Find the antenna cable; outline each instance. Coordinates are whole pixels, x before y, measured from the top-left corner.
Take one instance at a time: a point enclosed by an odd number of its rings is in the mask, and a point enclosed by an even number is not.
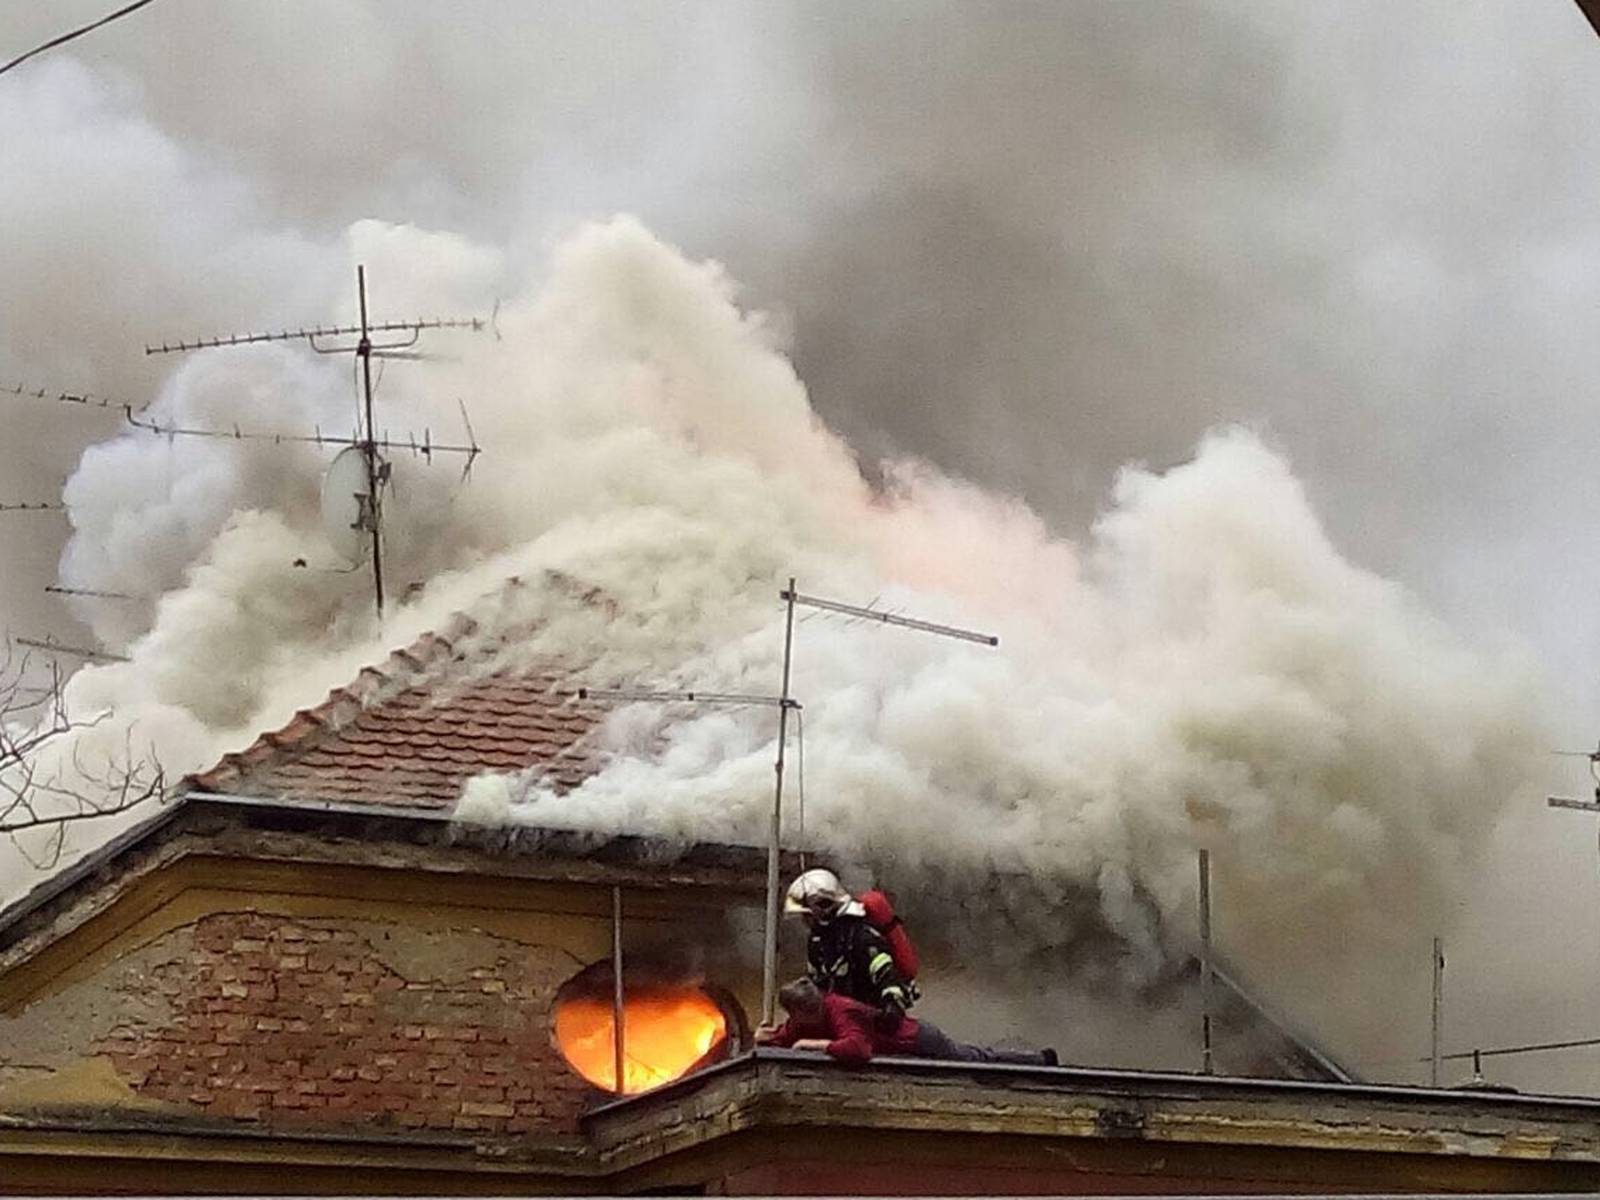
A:
[[[79,37],[149,5],[154,0],[135,0],[135,1],[89,24],[52,39],[13,59],[0,67],[0,75],[8,71],[35,56]]]

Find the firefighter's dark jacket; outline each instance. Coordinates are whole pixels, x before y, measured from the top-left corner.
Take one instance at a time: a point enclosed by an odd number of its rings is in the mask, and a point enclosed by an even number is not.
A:
[[[897,969],[885,939],[867,920],[856,916],[839,916],[828,922],[816,922],[811,929],[808,942],[808,974],[821,990],[841,994],[878,1008],[895,1007],[902,1011],[910,1007],[915,997],[912,989]]]

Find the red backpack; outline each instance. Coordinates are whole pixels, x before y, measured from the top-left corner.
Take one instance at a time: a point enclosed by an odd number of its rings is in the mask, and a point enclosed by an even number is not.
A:
[[[865,912],[866,921],[883,935],[898,971],[908,984],[915,980],[919,967],[918,956],[902,921],[895,912],[888,896],[882,890],[872,889],[857,897]]]

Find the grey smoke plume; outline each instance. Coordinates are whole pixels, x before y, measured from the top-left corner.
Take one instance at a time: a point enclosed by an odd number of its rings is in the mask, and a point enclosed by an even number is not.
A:
[[[677,680],[719,690],[762,691],[778,671],[777,583],[791,571],[825,593],[867,597],[1001,633],[999,651],[822,619],[805,623],[794,686],[808,707],[809,840],[840,854],[892,865],[902,888],[991,893],[1022,949],[1058,941],[1068,895],[1087,896],[1092,919],[1117,934],[1129,982],[1150,978],[1191,942],[1193,850],[1209,844],[1226,867],[1235,954],[1271,965],[1288,993],[1343,1001],[1319,1017],[1341,1032],[1372,1011],[1339,981],[1402,956],[1417,931],[1447,921],[1500,807],[1526,777],[1534,717],[1518,664],[1469,651],[1395,586],[1347,564],[1326,539],[1284,460],[1237,428],[1209,436],[1192,462],[1162,474],[1128,469],[1083,548],[1057,539],[1031,509],[910,460],[885,465],[882,488],[867,485],[849,448],[818,421],[770,325],[734,305],[732,284],[716,264],[693,264],[628,218],[584,228],[559,249],[549,281],[502,312],[503,339],[393,382],[387,404],[419,422],[438,421],[442,396],[471,395],[496,468],[465,489],[448,473],[402,461],[391,512],[390,574],[426,585],[382,630],[373,628],[364,578],[289,567],[294,557],[328,561],[313,503],[320,464],[312,452],[226,442],[179,448],[135,429],[87,453],[65,492],[77,532],[62,563],[72,585],[159,594],[146,629],[100,628],[132,661],[82,669],[69,685],[74,707],[134,724],[174,769],[187,769],[282,718],[357,666],[516,576],[529,581],[487,622],[486,635],[533,627],[509,657],[580,665],[592,683]],[[474,780],[460,806],[463,820],[530,822],[736,841],[758,841],[767,801],[772,730],[763,715],[632,712],[617,715],[609,766],[577,791],[557,797],[538,778]],[[156,419],[200,423],[242,400],[290,418],[332,420],[341,406],[339,370],[272,351],[200,358],[174,373],[151,409]],[[470,295],[495,277],[493,257],[460,239],[364,225],[352,232],[365,258],[388,250],[417,265],[418,278]],[[1037,880],[1021,907],[991,883],[997,873]],[[551,577],[598,589],[606,604],[579,603]]]
[[[905,890],[988,891],[1006,909],[998,872],[1083,892],[1125,943],[1132,977],[1155,973],[1165,952],[1192,944],[1194,848],[1209,844],[1226,864],[1235,951],[1365,1017],[1350,969],[1403,957],[1417,930],[1448,921],[1501,806],[1527,777],[1536,719],[1522,669],[1469,650],[1394,585],[1350,566],[1329,544],[1285,464],[1253,435],[1234,429],[1207,438],[1194,461],[1161,475],[1130,469],[1083,549],[1053,538],[1032,511],[916,464],[890,465],[887,490],[868,492],[842,442],[812,422],[799,384],[762,330],[729,308],[716,272],[692,269],[628,222],[583,232],[562,254],[553,282],[513,341],[539,350],[520,365],[542,502],[526,514],[528,540],[495,568],[556,571],[602,589],[606,610],[533,593],[539,629],[517,655],[588,664],[589,681],[769,691],[782,641],[774,589],[788,570],[825,593],[861,596],[1002,633],[999,651],[820,619],[802,626],[794,687],[806,705],[810,841],[835,853],[893,865]],[[463,819],[581,826],[758,842],[770,798],[770,715],[619,712],[610,766],[576,791],[557,795],[536,775],[474,780],[460,805]],[[1069,919],[1060,904],[1012,915],[1026,944]]]
[[[594,212],[634,211],[693,257],[716,255],[769,308],[816,409],[876,473],[879,459],[915,457],[1029,504],[1049,530],[1080,543],[1124,462],[1179,463],[1217,422],[1241,421],[1287,452],[1338,547],[1415,590],[1476,641],[1507,625],[1534,643],[1557,688],[1553,737],[1587,745],[1596,706],[1594,560],[1583,552],[1596,496],[1590,350],[1596,240],[1588,182],[1600,157],[1596,46],[1571,4],[1533,0],[1463,12],[1457,5],[1347,5],[1325,14],[1251,4],[956,6],[622,6],[406,5],[212,4],[200,20],[161,7],[3,79],[0,196],[8,286],[0,297],[0,352],[21,381],[95,390],[243,422],[341,415],[348,398],[334,377],[288,387],[303,365],[229,366],[280,379],[274,413],[208,388],[200,362],[176,377],[136,353],[146,338],[348,315],[354,227],[365,218],[456,231],[481,250],[469,293],[486,303],[538,273],[552,232]],[[228,632],[279,631],[240,642],[242,686],[205,697],[206,720],[247,722],[315,696],[269,702],[274,659],[319,655],[331,685],[359,663],[364,616],[333,576],[279,577],[305,543],[309,463],[238,460],[239,486],[176,446],[168,467],[114,487],[161,537],[114,568],[87,550],[100,528],[88,474],[75,484],[88,535],[67,563],[73,579],[122,577],[152,599],[191,575]],[[1530,817],[1497,839],[1499,855],[1475,884],[1479,949],[1473,1037],[1575,1031],[1553,999],[1522,1011],[1499,977],[1540,978],[1542,997],[1588,994],[1600,968],[1540,926],[1546,886],[1576,912],[1600,899],[1587,834]],[[47,497],[114,422],[7,400],[1,499]],[[10,628],[71,630],[71,617],[41,594],[68,529],[48,515],[5,522],[0,607]],[[22,47],[91,11],[85,4],[8,8],[0,37]],[[430,556],[424,529],[407,561],[418,581],[495,553],[497,538]],[[385,382],[395,412],[449,422],[420,370]],[[150,613],[76,610],[114,644],[136,642]],[[275,613],[302,605],[332,618],[333,636],[290,634]],[[403,254],[374,278],[396,290],[426,256]],[[162,704],[184,674],[182,655],[145,684]],[[244,590],[212,566],[260,553]],[[168,537],[172,513],[193,509],[193,540]],[[182,480],[212,480],[192,503]],[[408,484],[438,500],[448,484]]]

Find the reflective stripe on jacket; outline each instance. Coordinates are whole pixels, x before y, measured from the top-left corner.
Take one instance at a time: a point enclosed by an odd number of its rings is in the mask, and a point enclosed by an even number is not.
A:
[[[824,993],[837,993],[877,1008],[893,1003],[905,1010],[911,1006],[915,995],[896,967],[892,954],[882,934],[861,917],[840,916],[829,922],[818,922],[812,927],[808,941],[808,974]]]

